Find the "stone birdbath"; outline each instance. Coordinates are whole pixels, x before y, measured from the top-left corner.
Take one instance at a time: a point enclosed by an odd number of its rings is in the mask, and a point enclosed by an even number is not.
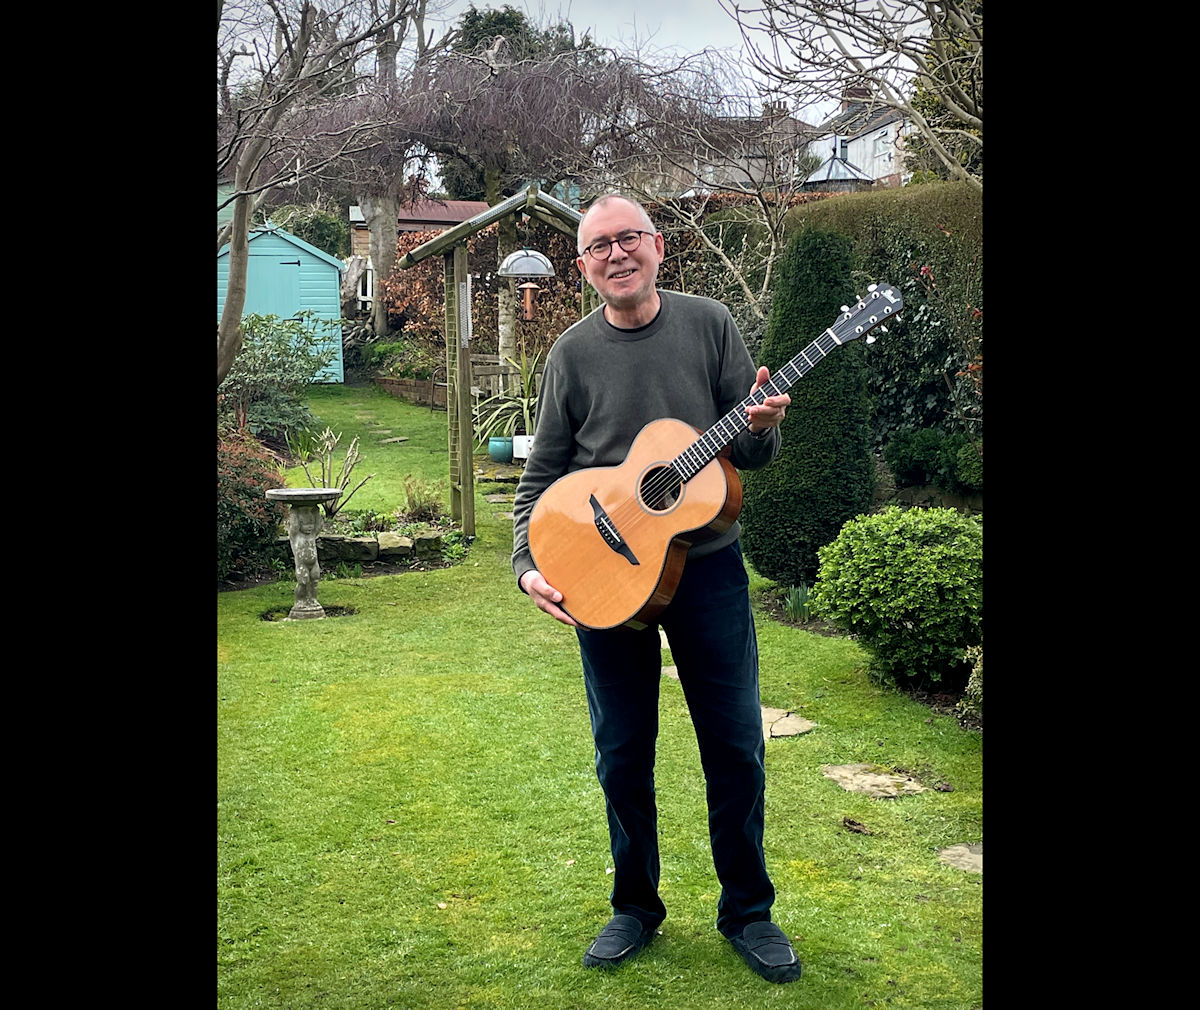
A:
[[[344,493],[339,488],[285,488],[266,490],[268,499],[282,502],[289,506],[287,526],[289,539],[294,556],[296,577],[295,602],[288,615],[289,620],[323,619],[326,614],[316,598],[320,572],[317,550],[317,536],[323,527],[323,520],[319,506],[325,503],[335,501]]]

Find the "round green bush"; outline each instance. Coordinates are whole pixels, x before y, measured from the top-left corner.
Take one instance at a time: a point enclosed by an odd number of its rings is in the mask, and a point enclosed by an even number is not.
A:
[[[961,487],[967,491],[983,491],[983,469],[982,440],[977,447],[968,443],[962,446],[958,451],[956,459],[956,477]]]
[[[948,508],[902,509],[893,505],[882,512],[848,521],[834,541],[819,551],[820,566],[814,594],[821,615],[856,637],[872,656],[868,675],[882,684],[922,686],[947,681],[957,689],[970,671],[964,660],[965,649],[982,641],[982,516],[967,516]]]
[[[218,562],[218,583],[236,575],[252,575],[269,568],[284,510],[282,504],[267,499],[265,493],[268,488],[281,488],[285,485],[269,452],[251,435],[234,431],[218,435],[218,521],[217,526]]]

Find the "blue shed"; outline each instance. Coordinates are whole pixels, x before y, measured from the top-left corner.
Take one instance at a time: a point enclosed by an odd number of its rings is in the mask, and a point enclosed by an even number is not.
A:
[[[269,226],[251,231],[249,238],[249,260],[244,314],[273,314],[287,319],[302,311],[311,310],[318,319],[332,320],[335,324],[329,340],[336,343],[336,359],[319,377],[320,382],[344,382],[341,323],[341,279],[344,263],[288,232]],[[219,320],[224,307],[229,271],[229,245],[218,252],[217,298],[217,316]]]

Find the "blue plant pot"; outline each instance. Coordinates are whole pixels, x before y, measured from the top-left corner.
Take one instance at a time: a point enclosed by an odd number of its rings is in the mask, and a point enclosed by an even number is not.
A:
[[[488,448],[488,455],[491,460],[498,463],[511,464],[513,457],[513,437],[489,437]]]

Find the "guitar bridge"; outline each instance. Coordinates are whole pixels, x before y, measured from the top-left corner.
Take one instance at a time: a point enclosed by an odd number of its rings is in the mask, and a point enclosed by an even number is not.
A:
[[[605,511],[592,493],[589,499],[593,510],[595,526],[607,545],[616,553],[622,556],[634,566],[641,564],[618,532]]]

